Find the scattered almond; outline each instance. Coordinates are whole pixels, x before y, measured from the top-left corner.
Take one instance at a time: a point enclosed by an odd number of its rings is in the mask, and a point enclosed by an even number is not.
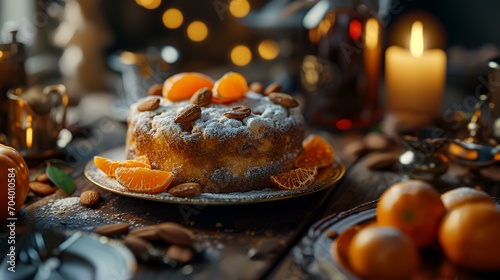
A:
[[[198,183],[193,183],[195,182],[191,183],[186,183],[180,184],[172,187],[167,191],[172,195],[178,197],[195,197],[201,195],[202,191],[202,186]]]
[[[153,226],[147,226],[139,228],[136,228],[131,231],[130,231],[128,235],[136,236],[137,237],[142,238],[149,241],[155,241],[160,240],[159,233],[160,229],[155,225],[151,225]]]
[[[224,114],[225,117],[234,119],[241,120],[247,117],[251,114],[251,110],[249,107],[241,105],[242,106],[238,106],[231,108],[231,110],[225,113]]]
[[[291,108],[300,106],[299,105],[299,103],[291,96],[287,94],[283,93],[280,93],[274,92],[269,94],[269,97],[273,103],[278,104],[286,108]]]
[[[276,82],[272,83],[265,88],[264,93],[266,95],[270,95],[271,93],[278,92],[281,90],[281,84],[280,84]]]
[[[374,132],[367,133],[363,140],[365,144],[367,149],[372,150],[381,150],[385,149],[390,146],[389,145],[389,140],[383,134]]]
[[[164,222],[166,223],[161,223],[156,226],[161,230],[159,234],[160,238],[167,243],[182,246],[190,246],[193,242],[194,236],[190,230],[178,224],[169,222]]]
[[[160,103],[160,98],[148,98],[139,104],[137,108],[138,111],[141,112],[154,110],[158,108]]]
[[[146,240],[143,239],[136,236],[131,235],[127,235],[122,241],[123,241],[124,245],[128,247],[136,257],[143,261],[147,261],[151,258],[150,252],[155,250],[152,244]]]
[[[378,170],[388,168],[395,164],[399,159],[399,153],[391,152],[383,153],[377,152],[379,153],[372,153],[366,156],[364,163],[367,168],[374,170]]]
[[[181,247],[176,245],[172,245],[167,249],[166,254],[167,257],[182,263],[186,263],[192,260],[193,256],[193,251],[189,248]]]
[[[101,197],[99,192],[95,190],[89,190],[82,192],[82,194],[80,196],[80,201],[82,205],[87,207],[91,207],[95,205],[99,202]]]
[[[128,223],[116,223],[114,224],[110,224],[97,227],[95,230],[96,233],[109,237],[111,237],[122,234],[126,233],[131,225]]]
[[[259,82],[252,82],[249,87],[250,91],[252,91],[256,93],[263,94],[264,94],[265,89],[263,84]]]
[[[42,173],[36,176],[35,181],[42,183],[50,184],[51,182],[50,178],[48,176],[45,172]]]
[[[344,153],[351,157],[356,158],[360,157],[361,155],[367,151],[367,148],[365,142],[362,140],[354,140],[356,141],[352,141],[345,145],[344,149]]]
[[[30,182],[29,185],[30,190],[37,195],[42,196],[46,196],[54,193],[55,192],[55,188],[48,184],[39,182]]]
[[[202,107],[207,106],[211,103],[212,95],[212,90],[206,87],[203,87],[197,91],[191,96],[190,100],[190,104],[194,104],[199,106]]]
[[[147,94],[150,96],[162,96],[163,84],[153,84],[148,90]]]
[[[182,124],[183,123],[189,123],[196,120],[201,117],[201,107],[198,105],[194,104],[190,104],[185,107],[178,113],[174,119],[174,122]]]

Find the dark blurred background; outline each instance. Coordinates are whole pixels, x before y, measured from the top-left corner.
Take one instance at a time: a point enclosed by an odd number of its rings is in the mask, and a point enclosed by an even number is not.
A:
[[[27,45],[28,57],[45,58],[36,60],[28,59],[27,74],[37,74],[40,80],[65,70],[59,59],[71,44],[101,52],[106,60],[106,67],[110,67],[109,58],[123,51],[144,52],[152,49],[159,53],[167,46],[163,54],[169,56],[167,71],[213,71],[215,76],[226,70],[247,71],[251,81],[270,74],[270,80],[278,80],[295,87],[293,80],[299,66],[305,38],[302,18],[312,5],[312,1],[270,0],[213,0],[207,1],[187,0],[0,0],[0,24],[2,31],[0,38],[3,42],[8,42],[10,38],[8,31],[13,26],[20,30],[18,39]],[[425,13],[431,20],[442,25],[434,28],[439,31],[436,40],[429,43],[428,47],[439,47],[445,49],[448,55],[449,70],[454,77],[475,76],[486,71],[485,61],[499,53],[500,41],[500,0],[469,1],[463,0],[394,0],[388,4],[389,10],[383,19],[384,35],[384,46],[401,43],[393,35],[406,24],[403,19],[416,15],[420,16]],[[164,13],[170,9],[175,9],[182,14],[182,22],[176,27],[167,27],[163,21]],[[197,30],[206,29],[206,35],[198,34],[202,38],[194,39],[188,35],[189,25],[195,21],[202,24]],[[87,27],[90,22],[95,28],[75,42],[69,39],[82,25]]]

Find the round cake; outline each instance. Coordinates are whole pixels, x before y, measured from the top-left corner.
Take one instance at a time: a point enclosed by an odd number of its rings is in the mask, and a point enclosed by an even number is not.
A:
[[[207,105],[201,106],[190,104],[190,99],[174,102],[162,97],[154,96],[145,97],[131,106],[128,118],[128,127],[126,143],[126,155],[129,160],[143,155],[150,160],[152,168],[169,171],[175,175],[172,185],[189,182],[200,183],[204,192],[217,193],[242,192],[273,187],[269,176],[293,170],[294,158],[301,152],[305,129],[304,120],[299,108],[290,108],[263,94],[248,91],[243,97],[230,103],[222,104],[211,102]]]

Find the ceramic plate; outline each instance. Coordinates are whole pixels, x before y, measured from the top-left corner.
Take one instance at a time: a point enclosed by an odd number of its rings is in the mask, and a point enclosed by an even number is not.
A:
[[[348,270],[341,265],[336,255],[332,257],[332,248],[333,240],[327,236],[327,232],[334,231],[339,235],[349,228],[375,219],[377,201],[372,201],[356,207],[350,210],[329,216],[321,220],[312,226],[306,236],[293,251],[293,255],[296,261],[309,273],[314,276],[314,279],[359,279]],[[433,255],[431,256],[424,256],[423,260],[427,261],[425,267],[425,272],[434,274],[432,279],[443,279],[439,273],[439,265],[443,257]],[[453,271],[456,273],[457,279],[500,279],[500,275],[477,275],[461,269],[457,267],[453,267]],[[497,207],[500,207],[500,199],[497,197]],[[436,261],[433,264],[429,259]]]
[[[307,188],[296,190],[282,190],[271,188],[256,191],[228,193],[224,194],[210,193],[204,193],[198,197],[191,198],[175,197],[166,192],[155,194],[136,193],[128,191],[113,178],[108,177],[102,171],[97,168],[92,159],[88,162],[85,168],[85,174],[88,179],[98,186],[109,191],[119,194],[127,196],[149,200],[174,203],[189,204],[219,205],[236,204],[249,204],[292,198],[313,193],[333,186],[342,178],[345,172],[345,168],[338,158],[332,166],[320,169],[317,177],[312,185]],[[124,147],[118,147],[102,153],[99,156],[117,160],[125,160]]]
[[[137,268],[137,264],[134,255],[121,242],[101,236],[96,234],[84,232],[69,231],[64,233],[66,240],[73,237],[78,237],[60,256],[60,264],[54,273],[52,271],[48,279],[56,279],[53,274],[57,275],[58,279],[72,279],[76,280],[95,279],[132,279],[135,275]],[[4,261],[0,267],[0,279],[31,279],[35,274],[35,279],[39,276],[45,274],[41,273],[42,266],[38,267],[31,264],[22,262],[18,260],[16,264],[16,273],[9,272],[5,267],[6,261]],[[44,237],[46,243],[54,240],[54,236],[47,233]]]

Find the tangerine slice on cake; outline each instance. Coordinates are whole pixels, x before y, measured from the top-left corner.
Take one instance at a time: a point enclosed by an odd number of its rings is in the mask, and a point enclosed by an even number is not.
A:
[[[212,102],[221,103],[226,103],[230,102],[235,101],[243,97],[248,90],[249,89],[248,84],[245,78],[242,74],[234,72],[228,72],[215,82],[212,90],[213,94]]]
[[[332,164],[334,161],[335,154],[333,149],[330,145],[325,139],[320,136],[315,134],[311,134],[304,140],[303,145],[303,150],[301,154],[296,158],[294,163],[295,167],[304,168],[318,167],[319,168],[326,167]]]
[[[203,74],[196,72],[183,72],[174,75],[165,80],[163,87],[163,96],[168,99],[172,101],[177,101],[186,100],[190,98],[195,92],[204,87],[211,88],[215,85],[213,79]]]
[[[281,189],[288,189],[286,190],[298,189],[307,187],[311,185],[315,179],[317,175],[317,167],[310,168],[299,168],[283,173],[271,176],[270,177],[271,182],[277,187]]]
[[[140,167],[121,167],[115,170],[115,177],[118,182],[132,192],[154,194],[159,193],[163,191],[168,188],[174,177],[174,176],[171,172]]]
[[[107,175],[111,177],[115,177],[115,169],[122,167],[138,167],[151,168],[151,166],[148,159],[144,157],[146,159],[138,158],[138,160],[126,160],[124,161],[114,160],[99,156],[94,156],[94,165],[102,171]]]

